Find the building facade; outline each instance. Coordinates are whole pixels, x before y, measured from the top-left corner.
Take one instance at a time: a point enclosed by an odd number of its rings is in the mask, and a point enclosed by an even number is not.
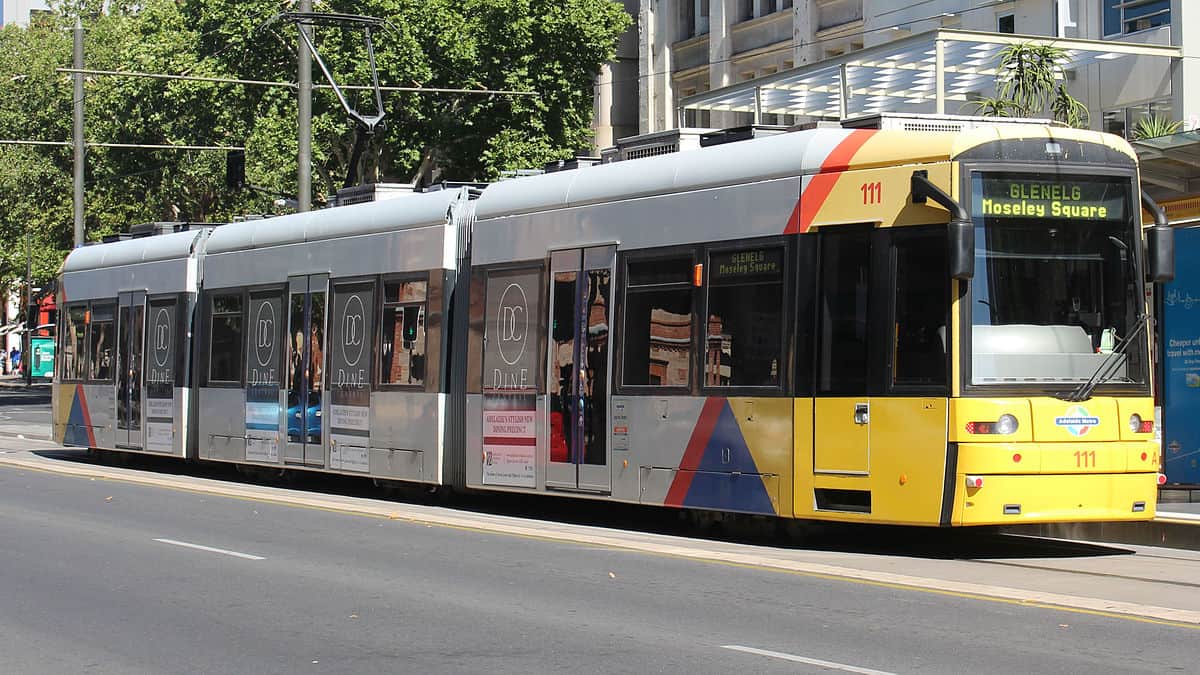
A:
[[[1134,57],[1095,63],[1068,72],[1068,90],[1088,106],[1092,127],[1129,136],[1141,118],[1153,115],[1183,122],[1186,128],[1200,128],[1200,4],[1191,0],[884,0],[642,0],[638,15],[639,133],[650,133],[685,126],[723,128],[745,125],[754,121],[748,113],[680,109],[680,103],[690,96],[752,81],[804,66],[814,65],[939,29],[946,29],[1154,45],[1182,46],[1183,58],[1175,60]],[[802,114],[766,113],[760,123],[789,124],[808,120]],[[966,114],[971,112],[962,102],[944,112]],[[948,64],[953,68],[971,64]]]
[[[41,11],[48,11],[47,0],[0,0],[0,26],[11,24],[24,26],[28,24],[32,14]]]

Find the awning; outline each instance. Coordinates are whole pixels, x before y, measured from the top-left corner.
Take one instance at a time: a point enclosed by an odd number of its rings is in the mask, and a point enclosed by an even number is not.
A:
[[[1009,44],[1024,43],[1053,45],[1066,51],[1065,70],[1077,69],[1090,64],[1132,56],[1149,56],[1176,60],[1182,58],[1181,47],[1102,40],[1086,40],[941,29],[857,51],[809,65],[750,80],[684,98],[679,105],[680,118],[685,110],[737,111],[754,113],[756,124],[762,114],[769,113],[841,119],[863,116],[884,112],[958,114],[972,113],[967,99],[994,93],[995,65],[1001,50]]]
[[[1155,199],[1161,201],[1200,192],[1200,130],[1193,130],[1154,138],[1131,141],[1140,161],[1141,181]],[[1173,221],[1177,219],[1168,213]]]

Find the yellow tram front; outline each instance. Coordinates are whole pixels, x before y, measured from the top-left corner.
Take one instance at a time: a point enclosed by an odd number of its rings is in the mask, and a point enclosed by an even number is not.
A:
[[[1152,391],[1151,326],[1146,297],[1146,281],[1165,281],[1171,274],[1169,230],[1159,211],[1157,226],[1149,229],[1151,258],[1147,265],[1141,219],[1142,204],[1133,157],[1121,143],[1057,140],[1050,136],[984,144],[960,155],[960,203],[971,219],[959,236],[974,242],[951,241],[951,266],[959,265],[952,315],[958,337],[952,363],[958,387],[948,409],[948,443],[957,469],[950,523],[966,525],[1023,522],[1140,520],[1154,517],[1160,465]],[[1147,197],[1146,208],[1158,211]]]

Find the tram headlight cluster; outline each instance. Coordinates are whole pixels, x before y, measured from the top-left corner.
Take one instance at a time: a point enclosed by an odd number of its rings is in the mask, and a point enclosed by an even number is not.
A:
[[[1154,430],[1154,420],[1143,420],[1136,412],[1129,417],[1129,428],[1134,433],[1152,433]]]
[[[1017,418],[1010,414],[1002,414],[997,420],[990,422],[975,421],[966,423],[966,431],[970,434],[982,434],[1011,435],[1017,431],[1019,424]]]

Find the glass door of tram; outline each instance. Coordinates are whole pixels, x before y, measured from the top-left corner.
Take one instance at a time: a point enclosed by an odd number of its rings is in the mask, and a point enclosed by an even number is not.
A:
[[[144,291],[119,293],[118,304],[118,325],[115,338],[117,358],[116,397],[117,416],[115,444],[119,447],[142,450],[144,442],[143,408],[142,404],[145,309],[146,297]]]
[[[611,488],[610,451],[608,440],[608,386],[610,367],[611,284],[615,257],[615,246],[600,247],[553,252],[551,258],[549,322],[548,386],[550,419],[550,445],[545,484],[550,487],[608,492]]]
[[[287,410],[287,442],[284,456],[285,462],[315,466],[325,466],[324,417],[325,357],[327,275],[308,275],[289,279],[288,324],[288,375],[286,396]]]

